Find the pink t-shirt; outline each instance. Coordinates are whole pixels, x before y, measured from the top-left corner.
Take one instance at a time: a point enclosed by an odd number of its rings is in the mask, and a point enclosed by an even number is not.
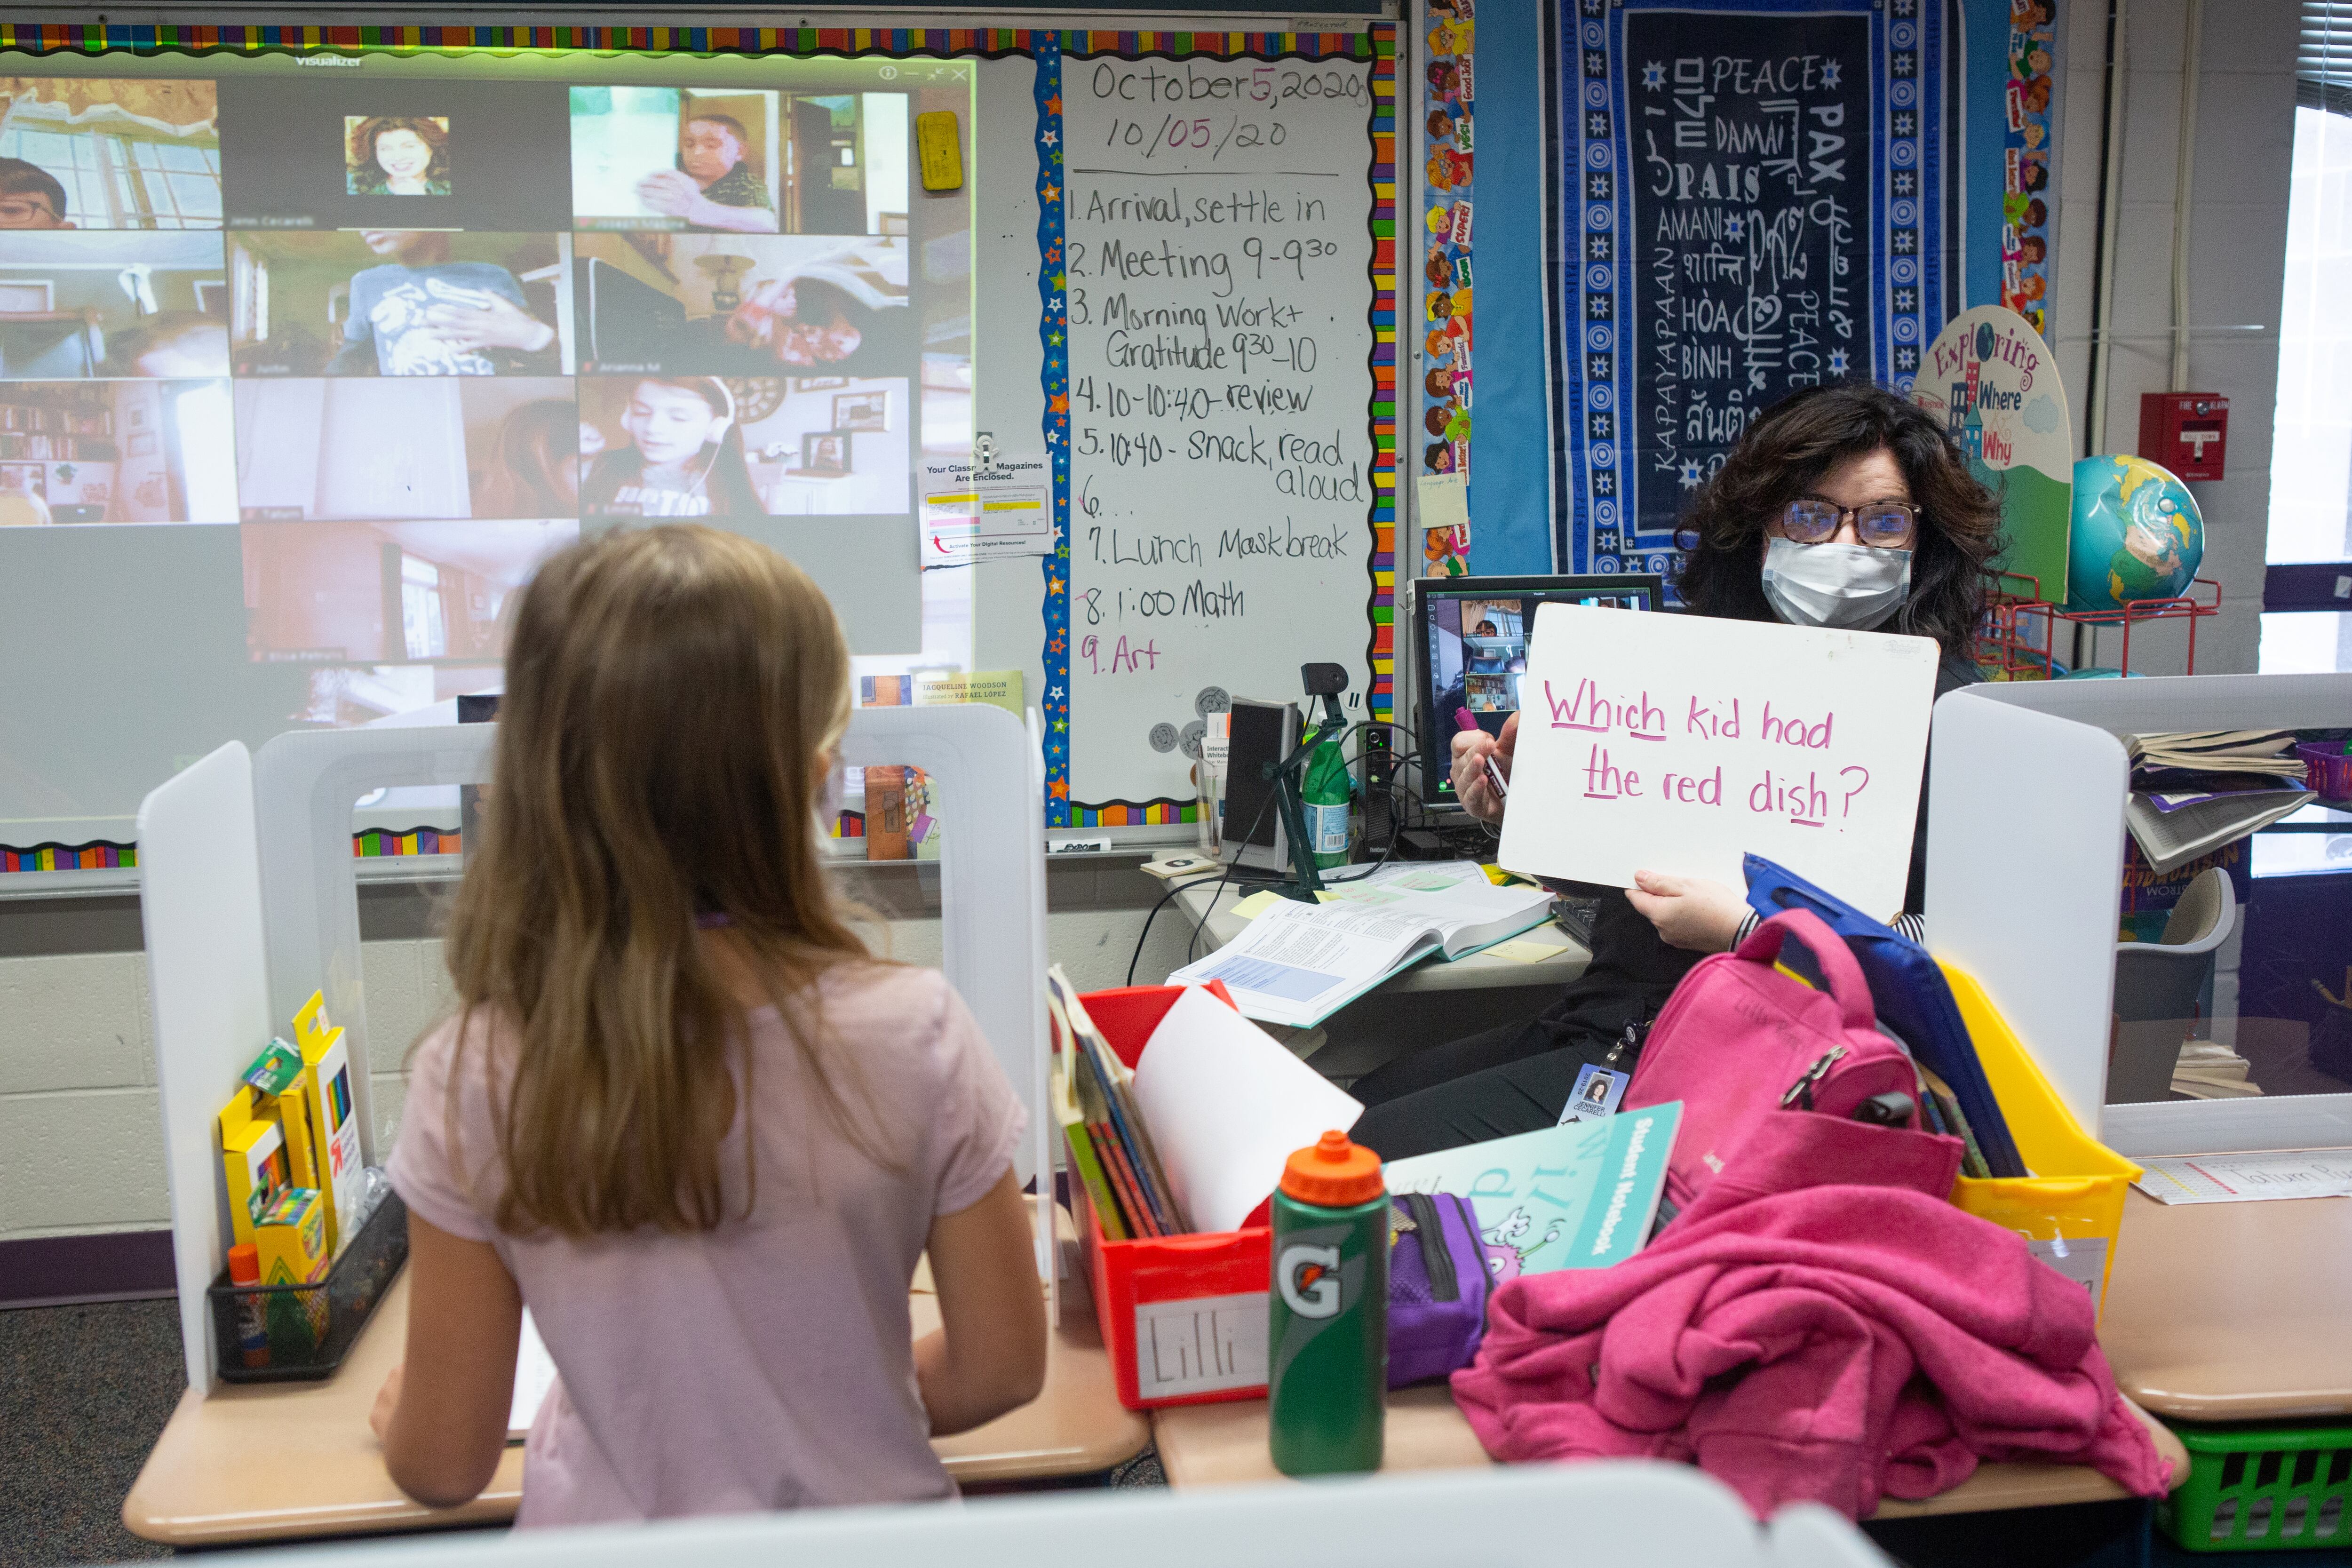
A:
[[[456,1110],[464,1172],[454,1171],[446,1106],[458,1025],[444,1025],[417,1047],[390,1178],[412,1210],[451,1235],[490,1243],[516,1279],[560,1375],[529,1436],[520,1525],[540,1526],[939,1498],[955,1489],[931,1448],[913,1371],[908,1291],[932,1219],[972,1205],[1005,1173],[1026,1116],[964,1003],[934,970],[844,963],[820,987],[835,1062],[855,1062],[901,1173],[883,1170],[835,1133],[805,1085],[798,1051],[773,1008],[752,1013],[751,1131],[756,1149],[757,1207],[709,1232],[671,1236],[653,1229],[575,1241],[551,1231],[522,1238],[496,1231],[490,1217],[504,1184],[488,1097],[488,1029],[478,1024],[463,1054]],[[742,1117],[721,1151],[732,1215],[741,1214]]]

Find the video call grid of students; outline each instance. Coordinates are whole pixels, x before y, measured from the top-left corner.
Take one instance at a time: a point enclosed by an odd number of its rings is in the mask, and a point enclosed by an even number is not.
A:
[[[779,480],[845,480],[863,440],[911,422],[920,341],[908,301],[909,100],[902,94],[453,81],[421,84],[0,76],[0,524],[760,515]],[[466,386],[475,377],[513,379],[501,394]]]

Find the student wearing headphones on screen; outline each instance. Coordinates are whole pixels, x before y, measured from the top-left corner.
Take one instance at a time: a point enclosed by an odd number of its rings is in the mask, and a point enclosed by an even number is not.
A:
[[[1932,637],[1941,647],[1936,696],[1982,679],[1971,656],[1987,563],[2000,547],[1998,500],[1974,478],[1937,417],[1895,393],[1864,383],[1801,391],[1762,413],[1696,497],[1676,542],[1688,553],[1676,589],[1695,614]],[[1349,1136],[1392,1160],[1555,1125],[1587,1063],[1631,1072],[1647,1029],[1683,975],[1704,955],[1731,948],[1750,915],[1741,891],[1702,879],[1639,872],[1636,889],[1578,888],[1601,900],[1588,967],[1557,1004],[1535,1019],[1407,1054],[1350,1085],[1368,1108]],[[1507,781],[1518,721],[1515,714],[1497,735],[1455,734],[1451,777],[1463,805],[1487,823],[1500,822],[1504,805],[1484,776],[1490,755]],[[1923,787],[1904,912],[1915,916],[1923,903],[1926,804]]]
[[[763,515],[765,510],[752,484],[740,431],[736,427],[734,396],[722,379],[698,377],[642,377],[635,384],[619,422],[632,444],[600,451],[593,461],[580,491],[582,515],[661,518]]]

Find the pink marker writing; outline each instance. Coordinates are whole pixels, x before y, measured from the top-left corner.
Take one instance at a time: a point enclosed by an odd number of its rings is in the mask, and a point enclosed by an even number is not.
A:
[[[1507,800],[1508,786],[1498,768],[1490,751],[1483,760],[1486,778],[1496,793],[1498,798]],[[1463,731],[1476,732],[1483,729],[1468,709],[1455,709],[1454,715],[1457,728]]]

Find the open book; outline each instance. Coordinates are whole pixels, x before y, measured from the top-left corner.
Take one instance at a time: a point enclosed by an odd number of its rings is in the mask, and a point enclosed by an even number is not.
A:
[[[1528,931],[1548,918],[1552,894],[1541,888],[1492,885],[1475,867],[1401,866],[1337,885],[1329,902],[1309,905],[1284,899],[1259,914],[1237,938],[1213,955],[1171,973],[1170,984],[1197,984],[1221,978],[1244,1014],[1262,1021],[1299,1027],[1311,1026],[1392,974],[1436,952],[1453,960]]]

